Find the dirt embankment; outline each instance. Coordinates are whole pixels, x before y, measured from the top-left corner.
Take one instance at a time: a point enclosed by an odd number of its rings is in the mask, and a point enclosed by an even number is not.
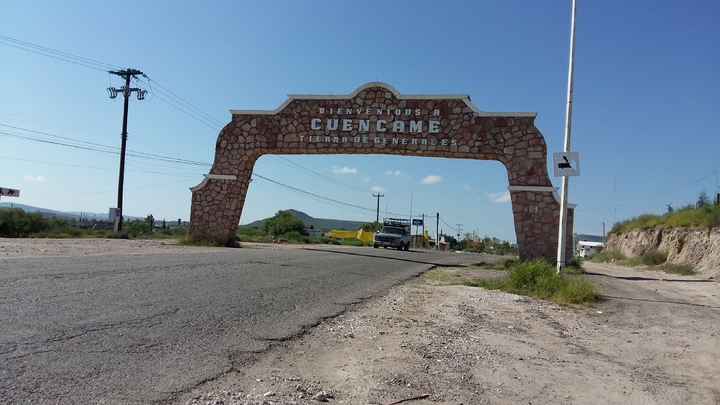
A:
[[[605,245],[605,249],[619,251],[629,257],[639,256],[651,249],[655,248],[668,254],[668,263],[677,264],[687,264],[693,266],[698,275],[705,277],[720,278],[720,229],[680,228],[658,228],[647,230],[636,230],[620,235],[610,235]]]

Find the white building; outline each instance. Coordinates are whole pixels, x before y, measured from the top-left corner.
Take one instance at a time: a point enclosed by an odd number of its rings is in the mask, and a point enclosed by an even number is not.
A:
[[[598,252],[599,248],[604,246],[604,242],[598,242],[584,241],[582,240],[577,242],[576,252],[577,256],[581,257],[585,257],[590,256]]]

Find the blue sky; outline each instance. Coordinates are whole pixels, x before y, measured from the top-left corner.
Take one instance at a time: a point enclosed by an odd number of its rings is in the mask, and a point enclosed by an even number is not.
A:
[[[481,111],[537,111],[536,127],[544,134],[550,154],[563,150],[570,30],[571,1],[315,1],[112,2],[111,1],[0,1],[0,187],[21,189],[21,197],[1,200],[60,210],[104,213],[116,203],[123,102],[109,99],[105,88],[123,86],[121,78],[106,73],[108,69],[136,68],[148,75],[132,85],[148,90],[147,99],[130,101],[124,204],[125,215],[188,220],[190,212],[190,188],[199,184],[212,163],[217,133],[230,119],[229,110],[273,110],[285,101],[288,94],[348,94],[367,82],[383,81],[404,94],[468,94]],[[579,151],[581,176],[570,178],[569,202],[578,204],[574,231],[599,235],[617,222],[645,213],[665,213],[669,204],[678,207],[694,202],[703,189],[712,197],[718,190],[720,135],[720,3],[715,0],[679,1],[578,1],[575,72],[571,150]],[[450,234],[470,232],[515,241],[505,168],[499,162],[372,155],[263,156],[257,163],[246,202],[240,223],[265,218],[282,209],[295,208],[314,217],[374,221],[377,201],[372,194],[380,192],[380,216],[431,216],[427,226],[435,233],[435,213],[440,212],[440,230]]]

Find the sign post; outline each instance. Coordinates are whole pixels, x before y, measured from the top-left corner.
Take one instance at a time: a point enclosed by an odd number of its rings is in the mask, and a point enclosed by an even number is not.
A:
[[[424,226],[424,220],[422,219],[412,219],[412,225],[416,226],[416,230],[415,233],[417,236],[418,232],[418,226]],[[414,241],[414,246],[417,247],[417,241]]]
[[[566,109],[566,121],[564,139],[564,154],[568,161],[569,155],[571,135],[572,107],[574,64],[575,36],[576,10],[576,0],[573,0],[572,5],[570,52],[568,75],[567,100]],[[561,186],[561,198],[557,253],[557,272],[562,273],[565,266],[566,244],[567,211],[568,187],[569,183],[567,174],[563,174]],[[563,172],[571,171],[573,166],[561,168]],[[564,163],[571,164],[571,162],[561,162]]]

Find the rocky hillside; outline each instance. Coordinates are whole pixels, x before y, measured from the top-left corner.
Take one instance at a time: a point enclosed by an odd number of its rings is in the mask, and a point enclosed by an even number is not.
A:
[[[645,230],[635,230],[619,235],[615,234],[609,235],[605,245],[605,250],[618,250],[628,257],[640,256],[650,249],[655,248],[668,254],[668,262],[675,264],[691,264],[699,275],[720,279],[720,229],[662,228]]]

